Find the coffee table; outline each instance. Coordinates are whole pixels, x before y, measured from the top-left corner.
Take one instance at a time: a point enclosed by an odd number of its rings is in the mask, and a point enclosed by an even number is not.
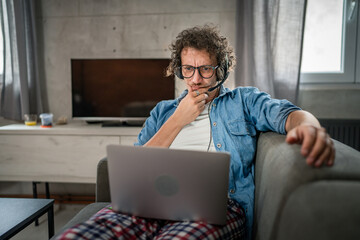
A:
[[[38,218],[47,212],[48,220],[48,227],[49,239],[54,235],[54,218],[53,209],[54,199],[37,199],[15,198],[0,198],[0,239],[8,239],[10,238],[22,230]]]

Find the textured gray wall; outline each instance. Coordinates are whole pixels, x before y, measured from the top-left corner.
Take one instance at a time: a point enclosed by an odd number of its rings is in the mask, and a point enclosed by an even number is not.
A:
[[[46,83],[49,108],[56,118],[63,115],[71,118],[71,76],[70,59],[77,58],[170,58],[170,53],[167,47],[180,31],[188,27],[210,23],[218,25],[222,34],[228,37],[230,44],[234,46],[235,36],[235,0],[150,0],[42,0],[38,5],[39,10],[38,24],[42,33],[41,39],[43,51],[44,76]],[[235,77],[231,74],[226,85],[232,88]],[[176,94],[183,89],[184,85],[177,81]]]
[[[37,0],[39,11],[38,24],[41,31],[40,41],[42,50],[42,56],[49,108],[56,118],[63,115],[71,118],[71,79],[70,58],[168,58],[170,53],[167,47],[180,31],[185,28],[206,23],[213,23],[219,26],[222,33],[228,37],[231,45],[235,46],[235,10],[236,0],[95,0]],[[311,86],[302,86],[299,96],[299,106],[310,111],[320,118],[360,118],[360,109],[357,105],[360,101],[360,88],[351,86],[340,86],[335,84],[329,87],[325,85]],[[229,79],[225,85],[231,88],[234,87],[234,74],[230,74]],[[181,81],[176,81],[176,95],[184,88]]]

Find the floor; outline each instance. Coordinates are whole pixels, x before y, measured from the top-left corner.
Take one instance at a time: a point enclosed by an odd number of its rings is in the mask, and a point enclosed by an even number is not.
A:
[[[48,239],[48,229],[47,214],[44,214],[39,220],[39,226],[37,226],[33,223],[14,236],[11,240],[37,240]],[[55,234],[74,216],[86,205],[80,204],[54,204],[54,214]]]

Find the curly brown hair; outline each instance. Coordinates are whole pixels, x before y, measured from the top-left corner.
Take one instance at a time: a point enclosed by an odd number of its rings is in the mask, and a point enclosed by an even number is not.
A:
[[[179,33],[175,40],[169,47],[171,54],[171,60],[169,65],[166,71],[166,76],[173,75],[178,67],[181,66],[181,54],[182,50],[186,47],[191,47],[200,50],[205,50],[209,53],[211,57],[215,55],[219,67],[217,71],[217,75],[218,79],[223,79],[224,74],[224,70],[228,65],[228,71],[233,70],[236,64],[236,60],[234,52],[232,47],[230,46],[226,37],[220,35],[219,31],[217,27],[208,25],[198,26],[186,29]]]

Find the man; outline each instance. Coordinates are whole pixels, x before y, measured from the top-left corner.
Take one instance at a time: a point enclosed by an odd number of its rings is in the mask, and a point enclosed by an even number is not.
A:
[[[283,134],[287,134],[286,141],[291,144],[297,143],[302,145],[301,152],[310,166],[319,167],[323,165],[331,166],[334,162],[335,152],[331,139],[313,115],[295,106],[287,100],[272,99],[269,95],[252,87],[240,87],[232,90],[225,88],[222,84],[236,64],[234,54],[225,37],[221,36],[216,28],[208,26],[186,29],[179,34],[170,48],[172,52],[171,62],[167,70],[168,75],[175,74],[185,81],[187,88],[178,99],[160,102],[152,111],[138,137],[138,142],[134,145],[152,146],[210,151],[225,151],[231,153],[231,160],[229,178],[227,224],[223,226],[217,226],[201,222],[176,222],[141,218],[114,212],[108,209],[102,210],[80,226],[69,230],[62,236],[65,240],[69,236],[82,237],[86,235],[83,229],[92,229],[97,234],[105,232],[111,237],[118,238],[142,237],[146,238],[163,239],[241,239],[250,238],[253,219],[254,187],[254,159],[258,133],[262,131],[273,131]]]

